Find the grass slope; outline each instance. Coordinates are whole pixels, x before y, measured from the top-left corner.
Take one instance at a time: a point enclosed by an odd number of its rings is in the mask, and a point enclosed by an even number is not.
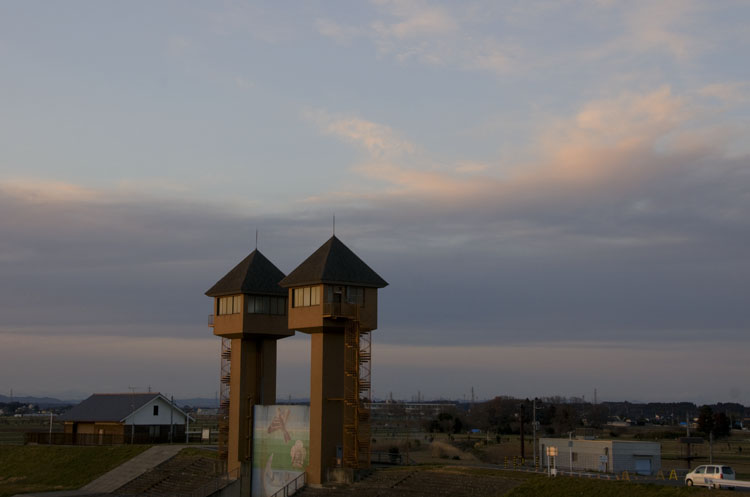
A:
[[[6,497],[19,493],[77,489],[126,461],[146,450],[150,446],[142,445],[110,446],[102,447],[45,446],[0,446],[0,497]]]

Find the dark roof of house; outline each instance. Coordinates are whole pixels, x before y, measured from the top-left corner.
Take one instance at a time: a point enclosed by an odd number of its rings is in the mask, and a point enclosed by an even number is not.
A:
[[[128,393],[124,394],[94,394],[89,397],[58,418],[65,421],[94,422],[118,422],[122,421],[135,411],[153,399],[161,395],[158,393]]]
[[[284,277],[284,273],[280,270],[257,249],[251,253],[208,290],[205,294],[212,297],[235,294],[250,294],[287,295],[287,291],[278,285]]]
[[[346,284],[369,287],[382,288],[389,284],[384,280],[341,241],[334,235],[285,278],[279,284],[283,287],[289,287],[323,283],[334,284]]]

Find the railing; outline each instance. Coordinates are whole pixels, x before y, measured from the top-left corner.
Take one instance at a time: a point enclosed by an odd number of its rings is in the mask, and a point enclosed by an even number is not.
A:
[[[122,434],[100,434],[96,433],[90,434],[80,434],[53,432],[54,433],[42,432],[28,432],[24,434],[24,444],[57,445],[121,445],[129,442],[129,438]],[[135,443],[141,443],[140,437],[135,436]]]
[[[269,497],[288,497],[295,494],[299,490],[305,486],[306,482],[306,473],[302,472],[299,476]]]
[[[94,446],[98,445],[105,446],[131,444],[150,444],[169,443],[169,434],[151,435],[147,433],[139,433],[131,434],[129,426],[125,426],[125,433],[117,434],[81,433],[45,432],[28,432],[24,433],[24,444],[52,445],[79,445]],[[175,436],[178,440],[184,438],[184,431],[179,431],[175,430]]]
[[[219,476],[211,481],[194,490],[190,493],[189,497],[206,497],[217,492],[239,478],[240,474],[240,468],[236,468],[236,469]]]
[[[214,326],[215,316],[214,314],[209,314],[208,317],[208,325],[209,327],[213,327]]]
[[[338,317],[355,318],[357,317],[358,305],[353,303],[340,303],[323,303],[323,316],[335,318]]]
[[[750,481],[737,480],[733,480],[717,478],[712,478],[706,477],[705,482],[708,486],[709,489],[714,488],[718,489],[723,487],[738,488],[750,488]]]

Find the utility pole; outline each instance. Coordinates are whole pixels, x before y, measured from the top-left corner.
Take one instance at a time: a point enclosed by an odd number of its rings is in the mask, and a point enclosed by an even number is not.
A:
[[[52,443],[52,432],[53,414],[51,410],[50,411],[49,430],[49,445],[53,444]]]
[[[573,444],[572,437],[573,431],[569,431],[571,432],[568,432],[569,436],[569,470],[572,475],[572,450]]]
[[[521,403],[520,409],[521,411],[520,419],[521,451],[521,458],[525,460],[525,434],[524,429],[525,407],[525,403]]]
[[[173,443],[173,426],[174,404],[174,398],[172,394],[171,398],[170,409],[170,424],[169,439],[169,443]]]
[[[532,402],[533,418],[532,422],[533,422],[532,430],[533,436],[533,463],[536,471],[537,457],[536,429],[537,427],[536,414],[537,407],[536,406],[536,398],[534,398]]]
[[[130,413],[131,419],[131,444],[135,443],[134,442],[134,437],[135,421],[133,417],[132,417],[135,410],[135,388],[136,387],[132,386],[127,387],[131,390],[131,415]]]

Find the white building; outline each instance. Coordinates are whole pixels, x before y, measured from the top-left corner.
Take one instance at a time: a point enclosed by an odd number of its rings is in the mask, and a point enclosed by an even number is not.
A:
[[[560,438],[541,438],[540,443],[543,467],[551,466],[564,471],[570,470],[577,471],[595,471],[618,474],[627,471],[632,474],[649,475],[655,475],[661,468],[661,445],[656,442],[626,441],[614,440],[587,440]],[[557,456],[547,456],[549,447],[557,448]]]
[[[66,437],[58,443],[79,444],[146,443],[154,443],[184,440],[186,425],[189,421],[188,415],[160,393],[130,393],[126,394],[94,394],[57,419],[64,420]]]

